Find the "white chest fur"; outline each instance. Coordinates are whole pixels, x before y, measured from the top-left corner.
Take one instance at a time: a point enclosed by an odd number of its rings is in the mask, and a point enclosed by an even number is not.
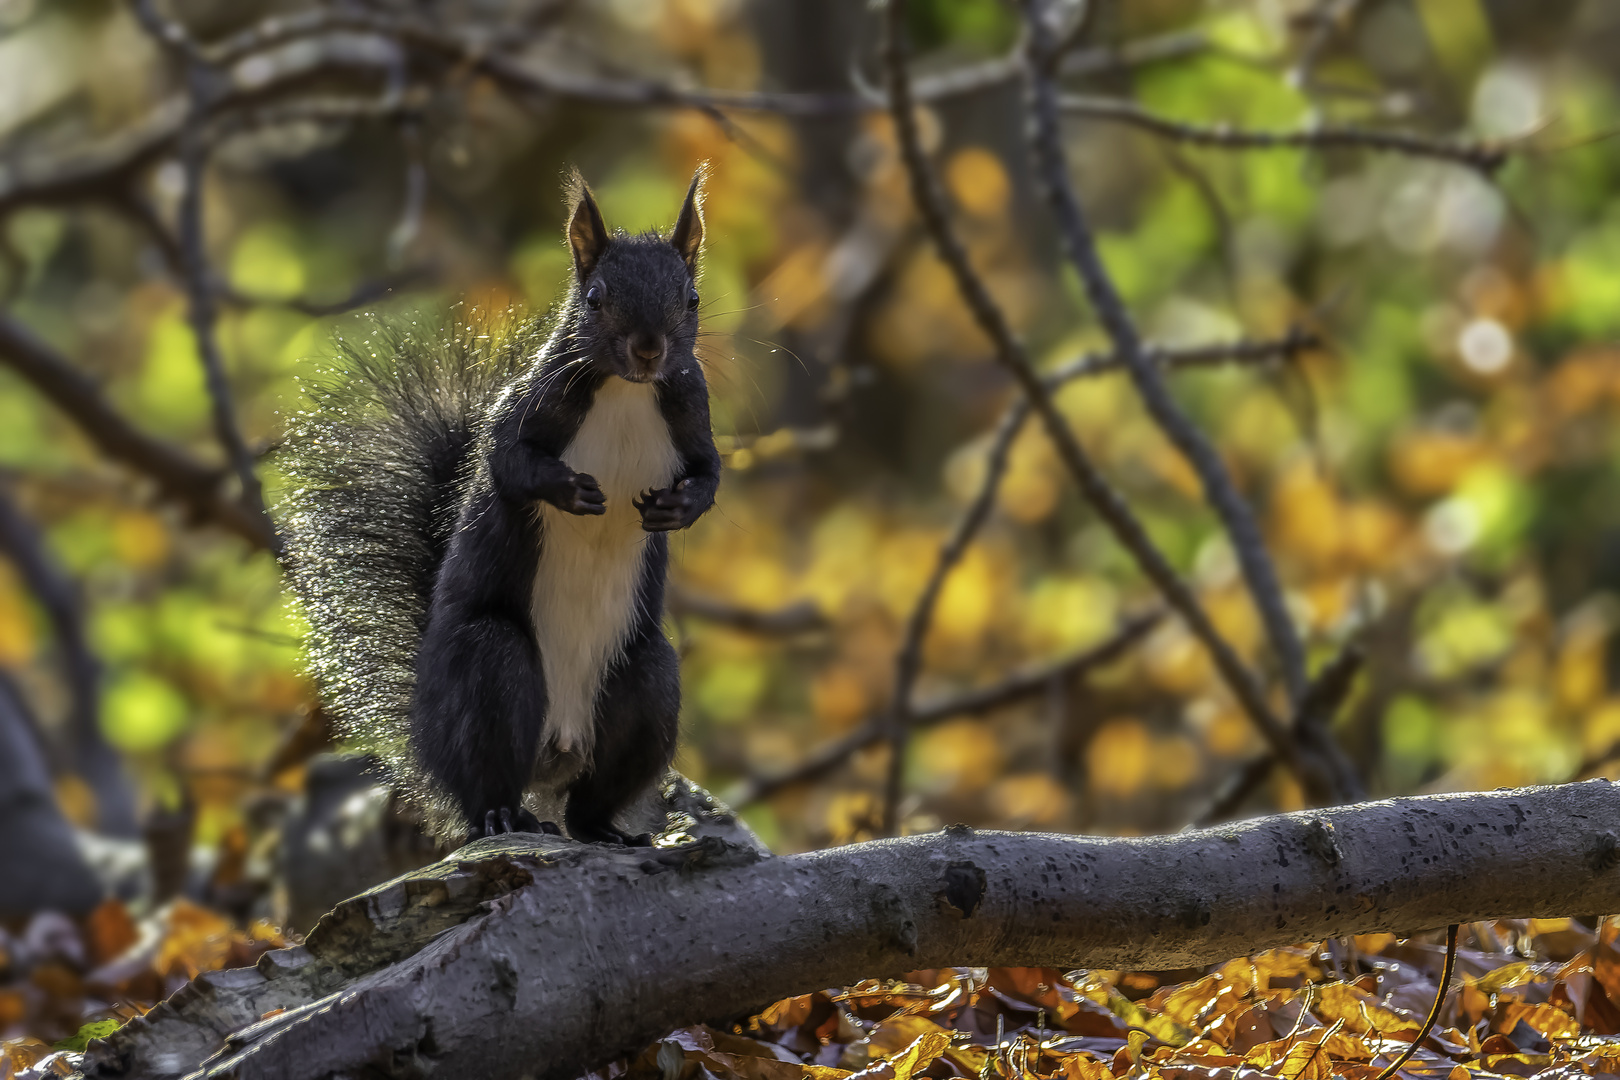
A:
[[[605,515],[571,515],[547,504],[541,505],[540,554],[533,590],[531,610],[549,698],[545,739],[588,760],[593,742],[593,703],[603,672],[622,650],[632,625],[647,538],[632,500],[645,490],[669,486],[680,462],[657,403],[654,387],[609,376],[598,390],[580,429],[561,456],[568,467],[596,478],[606,499]]]

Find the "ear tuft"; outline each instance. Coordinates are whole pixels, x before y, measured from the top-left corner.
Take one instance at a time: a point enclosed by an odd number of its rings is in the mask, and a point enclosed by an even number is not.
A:
[[[704,200],[703,186],[708,176],[709,168],[707,161],[699,164],[694,174],[683,206],[669,240],[695,275],[697,258],[701,248],[704,232],[702,209]]]
[[[577,168],[571,168],[565,184],[565,190],[572,209],[567,233],[577,276],[582,282],[592,271],[608,245],[609,237],[605,223],[589,189]]]

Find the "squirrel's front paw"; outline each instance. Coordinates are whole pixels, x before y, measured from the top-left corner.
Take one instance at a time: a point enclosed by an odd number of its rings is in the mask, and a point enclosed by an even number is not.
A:
[[[592,476],[581,473],[574,473],[570,486],[566,486],[556,504],[559,508],[568,513],[578,515],[601,515],[606,512],[605,497],[598,483]]]
[[[649,490],[632,503],[641,515],[644,531],[669,531],[683,528],[691,524],[700,513],[691,491],[689,479],[680,482],[672,488]]]

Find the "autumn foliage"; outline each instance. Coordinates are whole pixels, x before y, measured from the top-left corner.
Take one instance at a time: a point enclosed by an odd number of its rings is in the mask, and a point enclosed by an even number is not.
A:
[[[319,80],[273,77],[299,50],[252,47],[214,72],[270,80],[225,94],[205,160],[188,173],[177,126],[128,151],[123,136],[189,113],[182,64],[136,16],[162,7],[216,46],[288,4],[34,4],[0,3],[0,507],[15,512],[0,561],[0,664],[38,745],[51,813],[174,870],[169,893],[109,902],[85,918],[25,911],[0,934],[0,1080],[91,1027],[143,1011],[196,972],[244,963],[307,930],[289,915],[285,832],[333,744],[263,514],[232,469],[263,479],[271,519],[284,486],[273,450],[334,337],[443,310],[546,311],[569,273],[556,177],[578,162],[610,219],[638,228],[670,220],[695,162],[710,161],[701,341],[726,474],[717,509],[673,543],[668,631],[683,656],[682,772],[736,805],[766,844],[784,853],[878,836],[931,831],[951,823],[1120,835],[1173,831],[1201,817],[1268,744],[1184,618],[1163,617],[1105,663],[1039,680],[984,707],[946,707],[1105,644],[1164,599],[1086,502],[1043,425],[1024,423],[995,471],[997,423],[1021,399],[919,216],[875,60],[878,16],[859,0],[420,4],[428,31],[363,38],[400,62],[379,73],[343,29]],[[1620,451],[1620,111],[1613,3],[1505,4],[1474,0],[1096,0],[1059,66],[1068,170],[1110,278],[1150,347],[1265,346],[1164,376],[1255,515],[1312,673],[1356,647],[1366,663],[1324,726],[1372,797],[1620,776]],[[1208,973],[941,971],[782,1001],[734,1030],[687,1029],[612,1071],[694,1077],[1131,1076],[1370,1079],[1435,994],[1432,944],[1361,939],[1236,960]],[[1028,161],[1018,6],[990,0],[913,0],[906,18],[919,138],[972,268],[1043,376],[1114,347],[1058,241]],[[1616,923],[1596,919],[1466,930],[1458,984],[1409,1076],[1620,1073]],[[1284,720],[1293,704],[1230,540],[1195,472],[1116,363],[1055,386],[1055,408]],[[191,499],[83,417],[86,394],[208,489]],[[981,495],[989,501],[915,643],[907,631],[952,532]],[[1281,767],[1261,772],[1230,813],[1299,809],[1311,796]],[[891,771],[892,717],[938,703]],[[85,746],[106,747],[128,791],[91,779]],[[914,643],[919,665],[910,701],[896,704],[897,662]],[[510,72],[578,76],[567,87],[525,85]],[[387,802],[389,827],[411,833],[410,811]],[[222,447],[222,407],[242,446]],[[385,804],[367,788],[342,805]]]

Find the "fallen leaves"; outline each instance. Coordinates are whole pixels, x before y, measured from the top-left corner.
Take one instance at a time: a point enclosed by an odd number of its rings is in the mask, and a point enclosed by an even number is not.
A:
[[[679,1030],[635,1058],[597,1074],[608,1079],[657,1075],[663,1080],[741,1077],[747,1080],[942,1080],[949,1077],[1018,1080],[1332,1080],[1371,1080],[1412,1043],[1434,999],[1444,948],[1386,935],[1262,952],[1199,972],[1058,971],[1050,968],[941,969],[784,999],[727,1033],[704,1027]],[[1397,1075],[1407,1080],[1558,1080],[1620,1073],[1620,918],[1590,928],[1572,920],[1505,922],[1466,928],[1457,970],[1437,1026]]]

